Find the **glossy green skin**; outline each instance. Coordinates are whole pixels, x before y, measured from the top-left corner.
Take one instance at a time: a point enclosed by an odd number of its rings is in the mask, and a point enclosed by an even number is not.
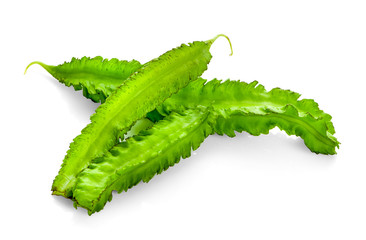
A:
[[[125,191],[142,181],[147,182],[155,175],[160,173],[176,163],[182,158],[186,158],[190,156],[192,150],[197,149],[207,136],[213,133],[212,122],[214,121],[212,115],[207,108],[200,107],[184,111],[181,114],[173,113],[157,123],[150,129],[141,133],[137,136],[128,139],[124,142],[118,144],[102,157],[94,159],[87,169],[81,172],[78,177],[73,192],[73,198],[77,206],[80,206],[88,210],[89,215],[102,209],[108,200],[111,200],[113,190],[120,192]]]
[[[222,82],[215,79],[206,83],[205,79],[199,79],[193,82],[170,98],[157,108],[160,114],[167,115],[171,112],[186,108],[194,108],[199,105],[208,106],[212,106],[212,110],[218,117],[214,128],[216,133],[221,134],[225,134],[231,137],[235,136],[234,131],[246,131],[253,135],[268,134],[269,130],[277,126],[289,135],[295,135],[301,137],[306,145],[312,152],[326,154],[337,154],[335,149],[339,147],[339,143],[333,135],[335,132],[330,115],[325,113],[318,108],[318,104],[314,100],[308,99],[298,100],[300,94],[286,90],[275,88],[270,91],[266,91],[264,87],[255,81],[249,84],[237,81],[229,81]]]
[[[81,171],[87,167],[92,159],[100,157],[112,147],[116,143],[121,132],[126,133],[137,120],[142,118],[149,112],[153,110],[167,98],[180,89],[186,86],[189,82],[197,79],[206,69],[211,57],[209,50],[212,42],[194,42],[188,45],[182,45],[178,48],[174,49],[143,65],[137,72],[133,74],[107,98],[104,104],[100,105],[97,109],[95,114],[91,116],[91,122],[71,144],[60,170],[53,183],[52,188],[53,194],[68,197],[72,197],[72,189],[75,183],[76,177]]]

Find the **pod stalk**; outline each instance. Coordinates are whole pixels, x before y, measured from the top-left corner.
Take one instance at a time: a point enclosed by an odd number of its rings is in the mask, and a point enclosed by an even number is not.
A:
[[[228,36],[227,36],[223,34],[218,34],[218,35],[211,39],[206,41],[206,43],[210,45],[210,46],[215,42],[217,38],[221,37],[225,37],[228,41],[230,46],[231,51],[230,56],[234,55],[233,54],[233,51],[231,42]]]
[[[39,61],[33,61],[35,62],[31,62],[26,68],[24,72],[25,75],[29,67],[35,64],[37,64],[41,66],[46,70],[49,72],[50,72],[50,66]]]

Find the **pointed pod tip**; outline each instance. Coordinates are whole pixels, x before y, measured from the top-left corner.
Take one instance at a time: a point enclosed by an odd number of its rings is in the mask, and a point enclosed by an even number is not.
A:
[[[35,64],[39,64],[42,65],[43,63],[36,61],[34,61],[30,63],[26,68],[24,72],[24,76],[25,75],[29,67]]]
[[[30,63],[25,69],[24,74],[25,75],[28,69],[33,63],[34,62]]]

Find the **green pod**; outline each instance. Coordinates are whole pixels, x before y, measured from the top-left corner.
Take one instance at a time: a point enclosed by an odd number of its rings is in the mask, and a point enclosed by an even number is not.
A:
[[[52,188],[53,194],[68,197],[72,197],[72,191],[77,175],[88,166],[91,160],[97,157],[100,157],[116,143],[120,132],[126,133],[137,120],[142,118],[149,112],[153,110],[165,100],[180,89],[186,86],[190,82],[197,79],[207,68],[207,66],[212,56],[209,51],[212,44],[218,37],[223,35],[219,35],[213,39],[206,41],[196,41],[188,45],[182,44],[180,47],[173,49],[143,65],[137,72],[133,74],[108,97],[104,104],[100,105],[97,109],[95,114],[91,116],[91,122],[71,144],[60,170],[53,183]]]
[[[80,59],[74,58],[69,62],[65,62],[62,64],[56,66],[48,65],[38,61],[33,62],[28,65],[25,71],[26,72],[30,66],[37,64],[41,66],[60,82],[68,86],[73,86],[75,90],[82,90],[84,96],[95,102],[99,102],[103,103],[110,94],[119,86],[132,74],[138,70],[143,65],[135,60],[130,61],[120,60],[113,58],[109,60],[98,56],[93,58],[88,57],[84,57]]]
[[[179,162],[181,157],[186,158],[191,155],[191,150],[197,149],[207,136],[213,133],[213,127],[214,117],[206,107],[198,107],[195,109],[186,110],[181,113],[172,113],[164,119],[155,124],[152,128],[139,134],[139,135],[128,139],[124,142],[118,144],[102,157],[94,159],[90,165],[78,175],[76,183],[73,191],[73,197],[76,206],[80,206],[88,210],[89,215],[102,209],[108,201],[112,200],[112,191],[122,192],[127,190],[142,181],[147,182],[155,175],[160,173],[176,163]]]
[[[221,135],[225,134],[231,137],[235,136],[235,131],[246,131],[253,135],[268,134],[269,130],[277,126],[289,135],[295,135],[301,137],[306,145],[312,152],[326,154],[337,154],[335,149],[339,147],[339,143],[334,136],[335,132],[330,115],[319,109],[318,105],[313,99],[307,99],[299,100],[300,94],[287,90],[276,88],[266,92],[265,88],[256,81],[249,83],[237,81],[229,81],[222,82],[215,79],[206,83],[206,80],[200,79],[192,83],[167,100],[156,109],[163,115],[168,115],[173,111],[177,111],[187,108],[193,109],[199,105],[205,106],[212,105],[212,110],[218,117],[214,128],[216,133]]]

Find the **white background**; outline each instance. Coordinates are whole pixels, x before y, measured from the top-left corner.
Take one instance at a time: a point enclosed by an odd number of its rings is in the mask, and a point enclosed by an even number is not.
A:
[[[366,1],[308,1],[197,1],[1,1],[0,10],[1,123],[0,214],[1,222],[0,239],[266,239],[366,239],[366,197],[365,118],[366,42]],[[36,59],[55,66],[74,57],[101,55],[107,58],[136,59],[144,63],[181,44],[197,40],[207,40],[220,33],[227,34],[232,40],[234,55],[230,57],[227,41],[221,37],[212,47],[213,59],[203,76],[207,78],[232,79],[246,81],[257,80],[267,88],[280,87],[302,93],[303,98],[314,98],[323,110],[332,115],[337,137],[342,144],[336,156],[315,155],[304,146],[303,141],[276,130],[265,136],[255,137],[243,133],[232,139],[220,136],[210,136],[190,158],[186,159],[146,184],[140,184],[126,193],[115,195],[112,202],[107,204],[104,210],[91,216],[83,209],[74,209],[70,200],[51,196],[50,187],[71,141],[88,122],[97,105],[83,98],[82,94],[60,84],[38,66],[33,66],[24,77],[23,72],[27,64]]]

